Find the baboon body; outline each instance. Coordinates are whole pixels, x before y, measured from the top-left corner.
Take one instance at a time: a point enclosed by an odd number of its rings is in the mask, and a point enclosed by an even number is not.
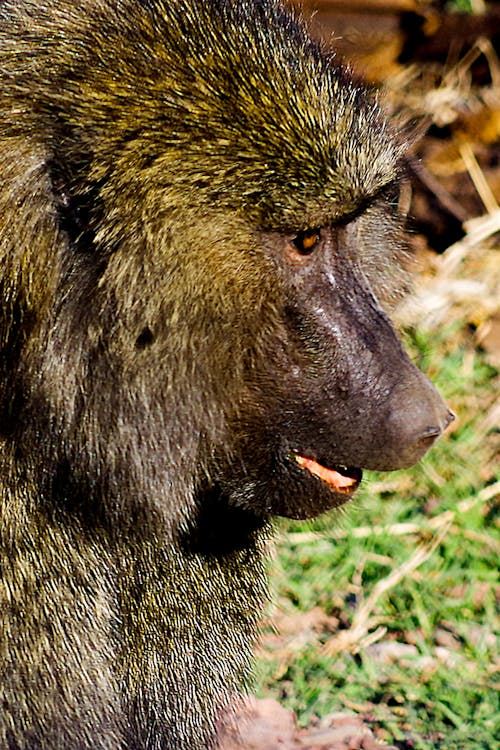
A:
[[[272,516],[311,517],[345,502],[359,483],[362,468],[394,469],[417,461],[450,418],[434,388],[409,362],[374,294],[388,300],[399,281],[397,258],[401,243],[395,196],[405,147],[368,94],[311,39],[290,12],[268,1],[134,0],[4,0],[0,5],[0,459],[1,474],[0,689],[0,747],[15,750],[198,749],[214,746],[219,721],[248,676],[253,638],[266,595],[266,549]]]

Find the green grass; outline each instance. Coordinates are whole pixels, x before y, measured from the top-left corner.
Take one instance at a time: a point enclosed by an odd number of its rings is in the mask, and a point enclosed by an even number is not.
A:
[[[465,13],[470,13],[474,12],[474,4],[473,0],[451,0],[447,2],[445,7],[450,11]]]
[[[457,327],[435,337],[419,331],[409,334],[407,343],[417,364],[429,374],[458,415],[456,428],[438,442],[419,465],[408,471],[368,475],[356,501],[344,513],[326,516],[311,524],[288,524],[280,536],[278,559],[274,566],[275,598],[270,620],[276,624],[265,632],[259,666],[259,695],[273,696],[296,712],[300,725],[313,725],[332,712],[353,710],[365,717],[377,737],[406,750],[496,749],[500,747],[499,662],[498,652],[500,585],[497,571],[500,547],[498,504],[500,490],[498,425],[491,419],[499,390],[499,376],[476,349],[471,334]],[[389,646],[404,643],[400,656],[389,660]]]

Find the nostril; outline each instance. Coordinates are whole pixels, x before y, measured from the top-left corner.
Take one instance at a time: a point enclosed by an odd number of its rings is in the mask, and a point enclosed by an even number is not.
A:
[[[417,438],[415,442],[416,446],[426,447],[430,447],[435,440],[442,434],[442,430],[440,427],[436,427],[427,427]]]
[[[456,417],[455,413],[450,410],[448,410],[445,420],[443,428],[443,432],[456,418]]]
[[[430,447],[449,425],[449,424],[455,420],[455,415],[451,410],[447,409],[445,416],[444,416],[440,425],[434,425],[425,427],[416,437],[414,445],[420,448],[424,447],[426,448]]]

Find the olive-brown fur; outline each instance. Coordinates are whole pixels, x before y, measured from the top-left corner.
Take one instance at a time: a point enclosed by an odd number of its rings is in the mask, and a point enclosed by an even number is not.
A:
[[[345,502],[342,493],[298,465],[300,455],[325,465],[390,469],[416,462],[450,419],[431,384],[410,364],[374,294],[387,302],[402,279],[397,259],[402,247],[396,198],[404,147],[369,94],[316,43],[290,11],[268,0],[79,0],[0,1],[0,543],[0,748],[12,750],[202,749],[214,746],[218,722],[248,677],[253,637],[266,596],[266,550],[272,516],[310,517]]]

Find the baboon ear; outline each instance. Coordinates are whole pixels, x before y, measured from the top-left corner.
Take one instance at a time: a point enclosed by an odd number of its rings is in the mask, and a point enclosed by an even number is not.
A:
[[[30,144],[28,138],[13,135],[0,138],[0,172],[2,176],[0,189],[0,392],[7,388],[27,342],[47,314],[52,300],[57,277],[59,247],[62,239],[57,220],[57,209],[52,190],[46,155],[41,147]]]

